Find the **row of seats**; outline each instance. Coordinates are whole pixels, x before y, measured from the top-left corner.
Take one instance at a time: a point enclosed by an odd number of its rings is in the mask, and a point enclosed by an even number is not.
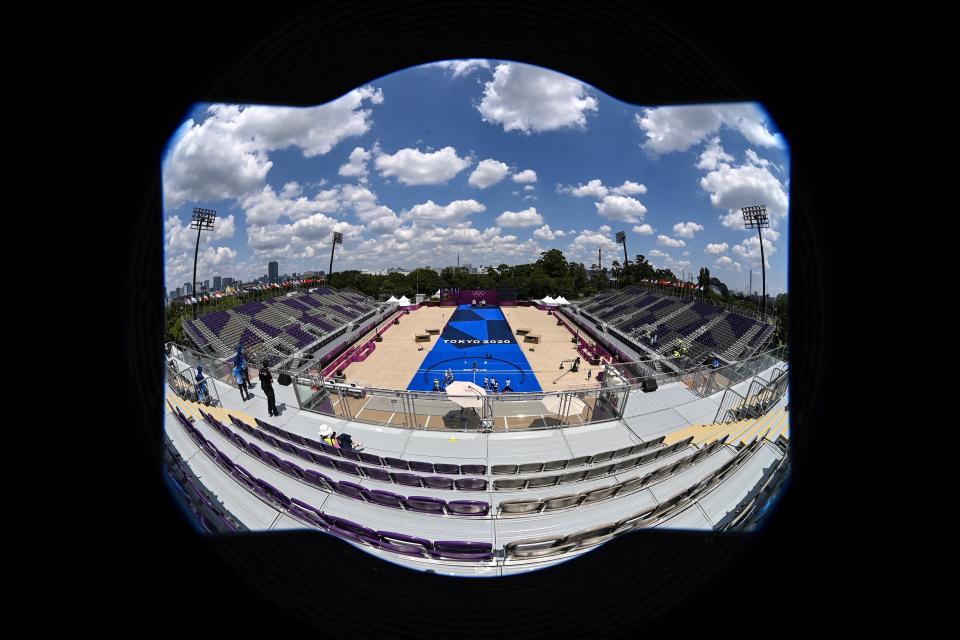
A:
[[[389,457],[384,457],[364,452],[340,448],[301,436],[270,424],[255,417],[256,424],[262,429],[276,436],[305,447],[309,447],[318,452],[322,452],[330,456],[341,457],[374,465],[427,473],[441,473],[453,475],[486,475],[487,465],[469,464],[460,465],[443,463],[434,463],[418,461],[410,461]],[[230,419],[234,424],[248,433],[254,428],[231,415]],[[283,445],[275,445],[283,449]]]
[[[542,499],[502,501],[499,506],[499,515],[523,515],[568,508],[589,504],[619,495],[620,496],[643,489],[652,484],[685,470],[713,453],[725,443],[726,436],[708,447],[667,466],[640,477],[630,479],[626,481],[576,494],[566,495]]]
[[[387,491],[373,490],[351,482],[335,480],[311,469],[304,469],[263,449],[232,432],[224,425],[204,413],[210,426],[234,443],[237,447],[284,474],[320,489],[352,498],[388,507],[439,515],[476,516],[485,516],[489,514],[490,506],[486,501],[466,500],[445,501],[437,498],[421,496],[404,496]],[[207,442],[204,446],[213,457],[218,458],[221,454],[212,443]],[[276,492],[275,488],[268,488],[264,491]],[[179,413],[183,420],[190,420]],[[336,467],[338,471],[345,471],[341,467]]]
[[[710,476],[660,504],[647,507],[642,510],[614,523],[597,526],[585,531],[577,532],[563,536],[532,538],[509,542],[504,545],[504,557],[507,562],[546,558],[565,554],[602,543],[616,536],[641,528],[651,527],[677,514],[687,508],[721,483],[746,461],[764,442],[761,438],[738,450],[738,454]]]
[[[450,560],[489,561],[495,558],[491,543],[463,541],[431,541],[417,537],[389,531],[377,531],[346,519],[324,513],[315,507],[301,500],[288,497],[271,484],[258,478],[242,467],[234,463],[202,435],[178,409],[172,408],[176,418],[184,427],[193,439],[216,464],[226,470],[232,477],[262,500],[286,513],[304,524],[311,525],[338,536],[361,544],[404,555]]]
[[[169,438],[164,433],[164,458],[169,473],[191,511],[203,529],[209,533],[234,532],[247,530],[245,526],[234,518],[224,506],[211,496],[201,482],[191,472],[187,470]]]
[[[585,481],[630,470],[644,464],[651,462],[657,458],[666,456],[685,448],[692,442],[693,437],[691,436],[686,439],[637,457],[587,470],[578,471],[557,475],[522,478],[496,479],[494,483],[494,490],[517,490],[527,488],[538,488],[573,482]],[[662,441],[662,437],[658,439]]]

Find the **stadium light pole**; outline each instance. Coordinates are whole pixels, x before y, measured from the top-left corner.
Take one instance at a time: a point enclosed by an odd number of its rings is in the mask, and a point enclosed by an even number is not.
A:
[[[761,258],[762,280],[761,314],[765,315],[766,290],[765,289],[765,261],[762,240],[762,228],[769,228],[769,221],[765,205],[758,205],[741,208],[746,229],[757,229],[760,242]]]
[[[196,275],[200,235],[203,230],[213,230],[216,215],[216,211],[197,207],[193,209],[191,228],[198,231],[195,252],[192,286],[192,295],[197,296],[197,279]],[[197,311],[199,303],[192,305],[192,316],[195,321],[197,317]]]
[[[327,284],[332,285],[331,279],[332,277],[332,267],[333,263],[335,246],[338,244],[342,244],[343,238],[343,234],[339,232],[333,232],[331,251],[330,263],[327,278]]]
[[[624,272],[625,280],[628,280],[628,269],[629,261],[627,255],[626,241],[626,237],[625,232],[619,230],[616,234],[616,242],[623,245],[624,255]]]

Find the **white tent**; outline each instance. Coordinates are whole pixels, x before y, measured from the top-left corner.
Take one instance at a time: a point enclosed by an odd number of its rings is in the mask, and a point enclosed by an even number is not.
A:
[[[399,301],[398,300],[395,296],[391,295],[391,297],[385,302],[390,303],[396,303]]]
[[[405,296],[402,296],[397,302],[399,307],[400,306],[410,306],[411,304],[410,300]]]
[[[568,300],[567,300],[562,296],[559,297],[555,299],[555,303],[559,305],[566,305],[570,304]]]
[[[440,289],[438,289],[436,293],[431,296],[431,299],[439,299],[440,297]]]
[[[544,304],[548,304],[548,305],[552,304],[556,304],[555,300],[551,297],[550,296],[546,296],[540,301]]]

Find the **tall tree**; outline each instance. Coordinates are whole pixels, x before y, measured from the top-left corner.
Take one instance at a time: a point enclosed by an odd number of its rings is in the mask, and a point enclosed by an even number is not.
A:
[[[697,283],[702,289],[705,295],[709,294],[711,282],[710,281],[710,274],[709,269],[705,267],[701,267],[700,271],[698,276]]]

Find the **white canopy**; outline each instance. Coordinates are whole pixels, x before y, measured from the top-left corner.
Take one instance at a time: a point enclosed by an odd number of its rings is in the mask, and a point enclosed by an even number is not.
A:
[[[395,296],[391,295],[391,297],[386,301],[389,303],[396,303],[398,300]]]
[[[568,300],[567,300],[562,296],[559,297],[555,299],[555,304],[565,305],[570,304]]]
[[[446,393],[449,400],[464,408],[480,408],[483,402],[482,397],[487,395],[485,390],[474,383],[462,381],[455,381],[446,386]]]
[[[411,303],[409,299],[405,296],[403,296],[397,301],[399,306],[409,306]]]
[[[542,303],[547,304],[555,304],[555,300],[551,297],[549,296],[545,296],[541,301]]]
[[[440,289],[438,289],[436,293],[431,296],[431,298],[434,298],[439,299],[440,297]]]

